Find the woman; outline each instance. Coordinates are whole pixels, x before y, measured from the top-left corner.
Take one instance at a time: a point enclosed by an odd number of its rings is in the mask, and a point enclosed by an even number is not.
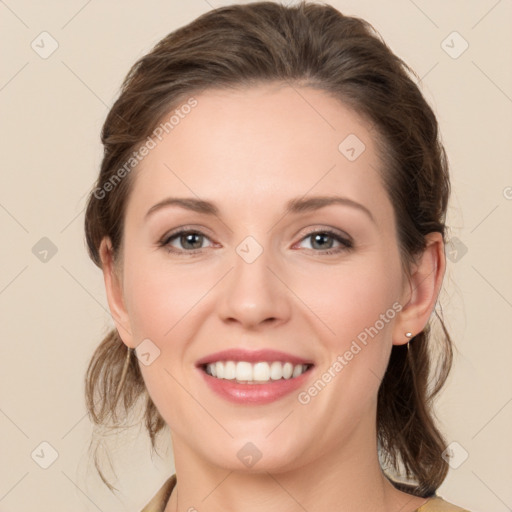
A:
[[[108,301],[116,327],[95,351],[86,376],[88,409],[96,425],[118,425],[142,398],[145,404],[145,423],[154,447],[156,435],[169,425],[176,470],[143,511],[227,510],[462,511],[435,494],[447,474],[446,444],[433,419],[430,404],[447,377],[452,357],[451,341],[441,319],[441,337],[431,335],[431,321],[445,270],[444,237],[449,185],[447,163],[434,114],[410,76],[410,69],[386,46],[366,21],[343,15],[330,6],[303,3],[291,7],[265,2],[215,9],[163,39],[131,69],[103,127],[104,157],[96,186],[89,198],[84,226],[91,259],[103,270]]]

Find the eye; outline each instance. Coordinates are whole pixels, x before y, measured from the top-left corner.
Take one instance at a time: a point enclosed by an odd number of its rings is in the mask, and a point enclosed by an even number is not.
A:
[[[165,248],[168,252],[178,254],[195,254],[203,250],[205,241],[210,239],[201,231],[182,228],[167,235],[157,244],[161,247]],[[348,235],[344,236],[330,229],[325,229],[311,232],[301,240],[311,240],[309,249],[315,252],[328,255],[347,251],[353,248],[353,243]],[[338,246],[334,246],[337,242]]]
[[[311,249],[324,254],[334,254],[349,250],[353,248],[353,243],[348,236],[344,237],[338,233],[334,231],[326,229],[327,230],[319,230],[311,232],[301,240],[311,240]],[[338,247],[332,247],[335,242],[339,243]]]
[[[204,233],[194,230],[182,229],[166,236],[159,242],[159,246],[164,247],[170,252],[177,253],[195,253],[204,249],[203,244],[204,241],[209,239]],[[181,247],[175,247],[177,242]]]

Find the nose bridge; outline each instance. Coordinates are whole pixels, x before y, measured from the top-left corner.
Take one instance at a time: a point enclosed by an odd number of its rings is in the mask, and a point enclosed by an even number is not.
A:
[[[286,292],[286,288],[275,275],[276,262],[269,243],[266,247],[252,236],[248,236],[236,246],[233,258],[233,269],[230,273],[220,301],[219,313],[224,320],[237,321],[247,327],[254,327],[264,322],[272,321],[278,323],[286,320],[290,313],[289,297]]]

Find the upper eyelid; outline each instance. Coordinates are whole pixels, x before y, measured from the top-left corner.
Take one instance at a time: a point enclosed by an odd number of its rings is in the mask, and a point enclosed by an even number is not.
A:
[[[343,230],[337,228],[323,227],[313,227],[306,232],[302,237],[301,240],[313,234],[318,233],[326,233],[340,237],[345,239],[353,243],[353,238],[347,233]]]

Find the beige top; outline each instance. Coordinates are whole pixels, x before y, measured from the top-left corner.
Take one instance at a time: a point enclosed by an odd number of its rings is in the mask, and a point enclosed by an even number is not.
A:
[[[176,474],[173,474],[163,485],[157,493],[147,505],[143,508],[141,512],[164,512],[166,506],[176,482]],[[428,499],[428,501],[413,512],[469,512],[467,510],[454,505],[446,501],[439,496],[436,495]]]

